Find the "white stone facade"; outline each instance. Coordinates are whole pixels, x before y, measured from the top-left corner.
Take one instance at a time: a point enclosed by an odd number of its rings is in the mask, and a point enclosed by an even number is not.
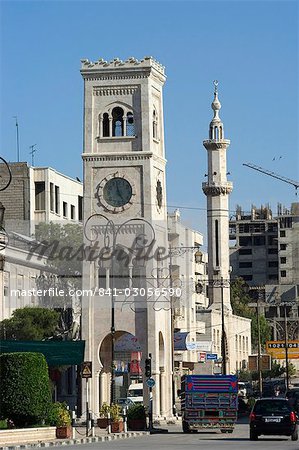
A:
[[[124,62],[116,59],[110,62],[100,60],[96,62],[82,61],[81,73],[84,80],[84,148],[83,156],[84,172],[84,222],[93,223],[95,239],[101,249],[106,242],[110,249],[121,246],[127,250],[140,230],[144,230],[146,237],[154,230],[155,238],[155,250],[159,245],[168,251],[165,176],[163,109],[162,87],[165,81],[164,67],[149,57],[139,61],[132,58]],[[86,360],[93,361],[93,377],[90,383],[89,402],[93,411],[98,412],[100,404],[111,399],[111,335],[115,341],[126,332],[136,337],[142,351],[141,367],[149,352],[152,356],[152,376],[156,383],[153,392],[153,416],[171,416],[171,316],[169,306],[169,299],[162,304],[153,303],[147,295],[139,296],[139,306],[118,289],[116,294],[98,295],[82,298],[82,337],[86,342]],[[105,264],[98,261],[83,263],[83,285],[84,289],[101,287],[101,281],[107,289],[116,285],[113,275],[116,265],[113,258]],[[144,272],[145,289],[162,286],[166,281],[167,260],[158,261],[154,258],[145,259]],[[134,286],[134,261],[130,259],[125,284],[128,290]],[[114,311],[114,330],[112,331],[112,311]],[[144,396],[147,403],[147,389],[144,388]],[[105,239],[105,233],[109,235],[108,244]],[[129,225],[124,222],[134,220]]]

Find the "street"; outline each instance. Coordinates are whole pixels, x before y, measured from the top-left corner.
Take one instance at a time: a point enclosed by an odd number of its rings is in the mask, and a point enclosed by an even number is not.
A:
[[[169,433],[165,434],[158,434],[122,440],[93,444],[81,445],[80,448],[94,450],[97,446],[104,450],[124,449],[149,450],[153,450],[157,449],[168,450],[176,449],[181,450],[197,448],[202,448],[205,450],[249,450],[255,448],[266,450],[299,450],[298,442],[293,442],[288,438],[283,436],[273,437],[259,437],[259,441],[249,441],[249,429],[247,424],[237,424],[233,434],[222,434],[218,431],[212,432],[202,432],[187,434],[181,433],[181,427],[172,425],[168,426]],[[76,446],[68,446],[68,450],[72,448],[76,449]]]

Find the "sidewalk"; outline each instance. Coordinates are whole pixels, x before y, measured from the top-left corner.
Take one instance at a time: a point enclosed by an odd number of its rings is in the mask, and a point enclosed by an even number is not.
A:
[[[86,437],[86,431],[85,426],[76,426],[75,431],[75,438],[65,439],[57,439],[50,441],[32,441],[23,443],[9,444],[5,446],[0,447],[0,450],[23,450],[35,448],[46,447],[50,447],[66,445],[75,445],[91,443],[97,443],[110,441],[120,439],[124,439],[141,436],[149,435],[150,433],[147,431],[129,431],[126,433],[120,433],[108,434],[106,430],[95,427],[95,435],[93,438],[92,436]]]

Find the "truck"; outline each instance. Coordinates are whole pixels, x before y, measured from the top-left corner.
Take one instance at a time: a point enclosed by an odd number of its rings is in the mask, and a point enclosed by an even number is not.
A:
[[[183,375],[181,382],[181,390],[180,394],[181,400],[182,422],[183,433],[189,433],[196,430],[205,429],[220,429],[222,433],[232,433],[237,419],[238,403],[238,381],[236,376],[232,375]]]

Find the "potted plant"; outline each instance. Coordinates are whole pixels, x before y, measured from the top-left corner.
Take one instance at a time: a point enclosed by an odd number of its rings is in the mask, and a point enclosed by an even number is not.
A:
[[[131,430],[144,430],[146,427],[146,413],[144,405],[140,404],[136,404],[129,407],[127,412],[128,426]]]
[[[56,426],[56,437],[60,439],[70,438],[72,434],[71,417],[66,404],[66,403],[55,402],[52,406],[51,416],[50,423],[51,425]]]
[[[97,424],[99,428],[103,429],[107,428],[108,424],[108,415],[110,412],[110,406],[105,402],[104,402],[101,407],[99,411],[99,416],[100,416],[97,420]]]
[[[124,431],[124,427],[123,420],[120,413],[122,411],[121,410],[120,406],[116,404],[112,404],[110,407],[111,427],[111,432],[113,433],[122,432]]]

